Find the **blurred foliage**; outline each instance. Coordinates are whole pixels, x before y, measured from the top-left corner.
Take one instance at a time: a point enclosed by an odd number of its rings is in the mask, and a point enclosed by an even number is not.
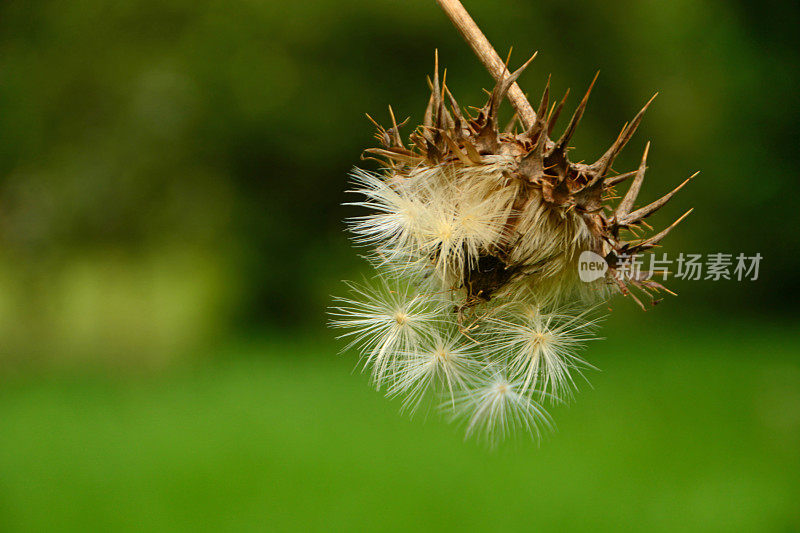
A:
[[[5,353],[46,353],[51,345],[78,353],[120,349],[136,356],[140,349],[168,352],[211,339],[235,325],[319,325],[335,282],[363,267],[341,231],[346,174],[373,140],[365,112],[387,121],[386,104],[419,122],[427,100],[425,80],[437,47],[454,93],[465,104],[480,105],[491,81],[432,0],[349,2],[322,0],[308,2],[187,0],[114,2],[10,0],[0,5],[0,330]],[[761,253],[764,259],[759,283],[678,283],[682,304],[749,313],[793,309],[798,287],[797,176],[794,160],[799,108],[796,104],[798,4],[789,2],[724,2],[720,0],[627,1],[471,0],[465,2],[501,54],[514,45],[513,65],[536,49],[541,53],[520,84],[536,96],[551,72],[555,94],[571,86],[573,107],[597,68],[603,71],[575,143],[579,158],[595,158],[654,91],[661,93],[617,170],[633,168],[647,139],[654,141],[644,200],[658,196],[698,168],[702,173],[654,223],[664,224],[692,205],[696,213],[668,240],[666,251]]]
[[[513,45],[512,65],[541,52],[520,83],[536,99],[550,72],[555,94],[572,87],[572,108],[598,68],[602,72],[575,142],[577,158],[596,158],[653,92],[661,92],[616,170],[633,169],[648,138],[654,141],[643,201],[656,198],[696,170],[703,171],[653,223],[658,228],[693,205],[694,214],[666,240],[665,252],[760,252],[764,258],[759,282],[670,282],[682,295],[649,314],[618,298],[601,342],[588,359],[599,367],[577,405],[553,409],[562,433],[549,434],[539,450],[526,441],[489,454],[445,423],[409,421],[350,374],[353,359],[332,357],[335,345],[293,327],[318,328],[339,279],[356,277],[364,266],[342,231],[347,174],[364,149],[374,143],[365,112],[386,123],[386,105],[417,123],[423,114],[434,49],[438,47],[451,89],[463,104],[481,105],[492,82],[433,1],[127,0],[5,0],[0,9],[0,531],[416,530],[701,531],[797,531],[799,526],[800,371],[796,331],[799,253],[796,156],[800,4],[785,1],[659,0],[463,0],[502,55]],[[161,368],[189,356],[202,361]],[[140,380],[140,370],[161,370]]]

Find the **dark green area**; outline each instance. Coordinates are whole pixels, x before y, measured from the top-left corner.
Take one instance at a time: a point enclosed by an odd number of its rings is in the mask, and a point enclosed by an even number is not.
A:
[[[433,50],[438,47],[450,86],[464,105],[482,105],[490,79],[432,0],[349,2],[138,1],[117,3],[89,0],[80,2],[5,2],[0,9],[0,289],[21,292],[0,302],[0,313],[30,315],[6,335],[64,341],[56,315],[70,312],[60,298],[75,299],[82,277],[102,278],[111,257],[127,265],[134,279],[120,282],[146,292],[152,258],[190,257],[202,274],[185,267],[171,276],[196,280],[192,292],[204,310],[175,319],[203,324],[206,318],[224,328],[271,323],[315,325],[335,282],[362,268],[341,231],[346,174],[362,152],[374,142],[365,112],[386,123],[388,106],[419,123],[427,100],[425,78],[432,70]],[[652,93],[661,92],[636,137],[617,164],[619,172],[634,168],[647,140],[654,141],[643,201],[657,198],[698,169],[703,173],[652,221],[661,228],[692,206],[696,211],[666,243],[665,252],[759,252],[765,257],[759,284],[694,284],[682,292],[687,303],[720,303],[747,313],[782,313],[794,308],[798,285],[796,134],[800,120],[796,104],[798,6],[793,2],[647,1],[643,2],[475,0],[465,2],[502,55],[514,45],[513,66],[537,49],[540,55],[520,83],[536,99],[550,73],[555,96],[572,87],[569,109],[573,109],[597,69],[602,72],[575,143],[574,158],[596,159]],[[143,315],[159,304],[145,299]],[[182,323],[167,329],[181,333]]]

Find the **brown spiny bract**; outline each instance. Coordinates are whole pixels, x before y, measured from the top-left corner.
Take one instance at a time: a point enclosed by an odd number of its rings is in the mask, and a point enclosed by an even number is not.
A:
[[[664,205],[691,177],[657,201],[638,209],[633,208],[644,179],[649,142],[637,170],[621,174],[612,172],[612,163],[634,134],[654,96],[622,130],[609,149],[596,162],[589,164],[571,162],[568,157],[569,143],[584,113],[596,76],[562,134],[556,138],[551,137],[568,95],[550,107],[549,81],[540,100],[535,122],[519,131],[516,114],[508,128],[500,129],[498,122],[498,110],[509,88],[526,68],[530,61],[498,82],[485,105],[473,115],[462,109],[446,86],[439,81],[438,60],[433,79],[429,81],[431,93],[423,124],[411,133],[408,144],[403,143],[399,126],[394,118],[389,130],[378,126],[377,138],[383,146],[366,150],[367,154],[381,158],[386,164],[385,178],[399,188],[425,174],[439,175],[432,180],[454,180],[454,185],[478,195],[472,202],[484,202],[505,217],[496,239],[484,244],[476,255],[465,254],[465,268],[442,272],[451,289],[465,289],[465,306],[488,300],[511,285],[522,283],[542,297],[560,299],[578,292],[606,292],[596,286],[582,287],[577,279],[577,258],[582,251],[590,250],[604,258],[609,266],[605,282],[644,305],[629,289],[632,285],[649,295],[664,288],[643,272],[639,278],[617,275],[617,267],[629,257],[653,249],[689,212],[664,230],[646,238],[627,241],[622,237],[639,235],[644,220]],[[627,193],[614,209],[610,204],[615,186],[633,178]],[[433,249],[429,257],[432,263],[440,262],[442,250]],[[441,200],[431,193],[431,201]],[[465,195],[456,199],[463,204]]]

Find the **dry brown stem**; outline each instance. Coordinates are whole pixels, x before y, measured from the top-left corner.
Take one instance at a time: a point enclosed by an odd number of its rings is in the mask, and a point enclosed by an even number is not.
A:
[[[438,3],[483,64],[494,78],[498,82],[509,75],[507,67],[478,26],[466,10],[459,0],[437,0]],[[526,129],[532,127],[536,122],[537,114],[516,82],[510,86],[507,94],[508,98]]]

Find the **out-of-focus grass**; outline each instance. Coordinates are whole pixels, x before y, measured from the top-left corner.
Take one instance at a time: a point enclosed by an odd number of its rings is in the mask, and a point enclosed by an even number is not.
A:
[[[626,340],[617,330],[590,352],[590,359],[601,367],[571,406],[553,409],[559,428],[537,447],[521,439],[492,452],[472,442],[463,442],[460,429],[436,420],[410,420],[397,414],[397,403],[384,400],[351,371],[352,356],[337,357],[331,344],[266,340],[228,346],[217,362],[156,377],[116,379],[83,376],[17,377],[0,387],[0,531],[274,531],[278,530],[371,531],[385,530],[442,531],[548,530],[553,531],[797,531],[800,526],[800,363],[797,340],[784,329],[744,323],[701,329],[654,328],[642,333]]]

